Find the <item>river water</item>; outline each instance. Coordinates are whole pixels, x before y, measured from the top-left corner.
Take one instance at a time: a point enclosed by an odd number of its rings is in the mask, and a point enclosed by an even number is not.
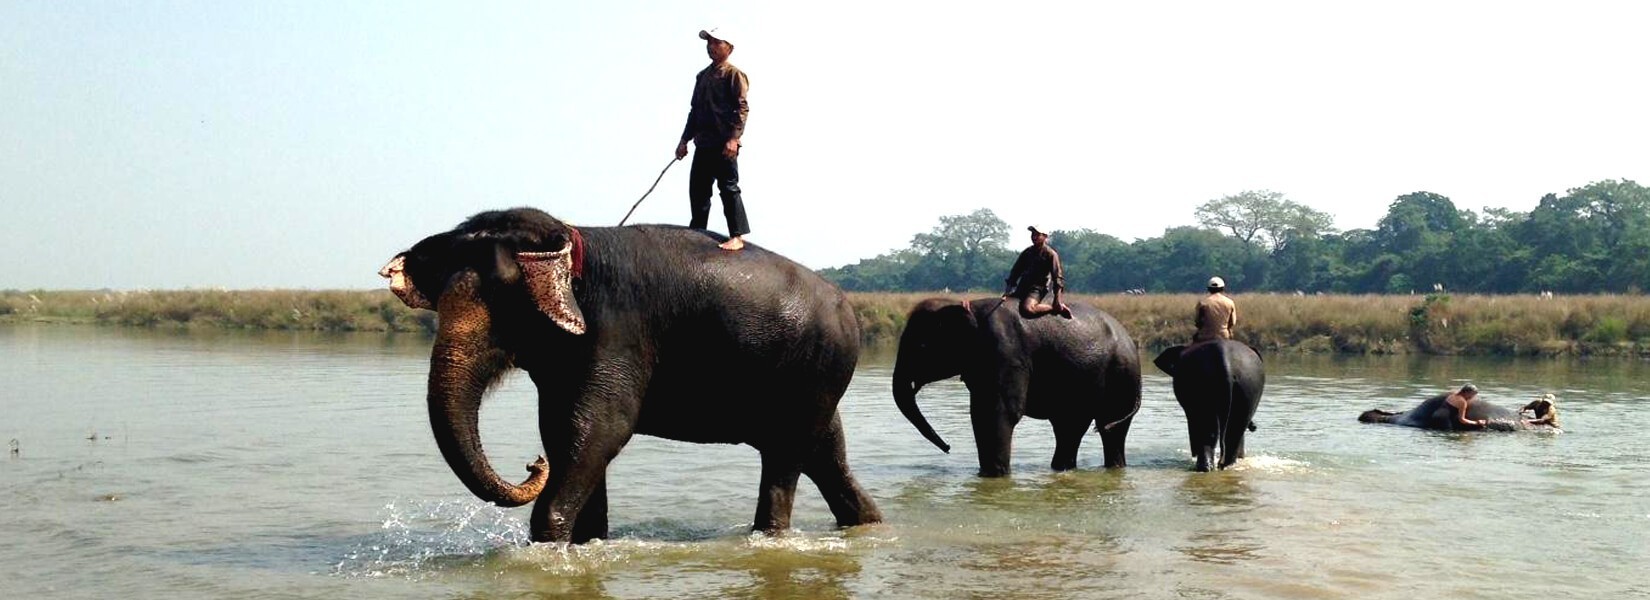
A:
[[[526,543],[526,509],[497,509],[472,499],[440,459],[428,430],[423,398],[429,340],[418,336],[156,331],[66,326],[0,325],[0,440],[17,440],[0,464],[0,598],[509,598],[542,597],[640,598],[1457,598],[1650,597],[1650,402],[1650,364],[1629,360],[1509,360],[1419,357],[1268,356],[1268,385],[1244,459],[1233,471],[1192,473],[1183,417],[1164,377],[1147,364],[1145,402],[1130,434],[1127,469],[1103,471],[1097,434],[1087,436],[1076,473],[1049,473],[1053,439],[1046,422],[1028,420],[1019,427],[1011,479],[977,479],[964,390],[957,381],[929,385],[918,399],[954,453],[942,455],[901,418],[888,395],[891,356],[866,356],[842,405],[852,466],[890,522],[838,532],[822,500],[805,477],[798,493],[793,533],[775,538],[747,534],[757,489],[758,456],[744,446],[703,446],[638,437],[609,469],[612,540],[574,547]],[[1366,408],[1402,409],[1469,378],[1490,401],[1512,406],[1548,390],[1558,394],[1564,433],[1437,433],[1355,422]],[[483,435],[495,464],[508,473],[538,454],[531,382],[515,376],[483,408]]]

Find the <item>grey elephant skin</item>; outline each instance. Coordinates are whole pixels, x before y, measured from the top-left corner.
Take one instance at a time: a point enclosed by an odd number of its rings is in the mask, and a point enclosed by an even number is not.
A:
[[[979,475],[989,477],[1009,474],[1013,429],[1023,417],[1049,420],[1056,436],[1056,449],[1050,467],[1056,470],[1074,469],[1081,440],[1093,423],[1102,437],[1105,467],[1125,467],[1125,441],[1132,419],[1140,407],[1141,381],[1139,357],[1132,338],[1112,316],[1092,307],[1074,302],[1070,319],[1055,314],[1026,319],[1019,314],[1016,303],[991,298],[966,302],[939,298],[920,301],[911,312],[900,341],[892,388],[897,407],[919,432],[943,451],[951,449],[933,429],[916,404],[917,393],[928,383],[960,375],[969,392],[971,420],[979,455]]]
[[[667,226],[573,228],[536,209],[520,208],[479,213],[450,231],[430,236],[400,255],[382,272],[409,306],[433,308],[440,315],[428,379],[427,402],[433,432],[443,457],[461,482],[480,499],[508,507],[533,502],[529,529],[533,540],[582,542],[608,534],[606,468],[635,433],[698,443],[749,444],[761,454],[761,474],[753,529],[767,531],[787,529],[799,476],[805,474],[817,485],[841,527],[880,521],[879,511],[851,474],[844,452],[845,440],[837,408],[858,360],[858,323],[841,290],[800,265],[752,244],[737,253],[716,248],[721,237],[699,230]],[[545,452],[521,484],[503,480],[483,453],[476,420],[484,392],[512,368],[525,369],[538,390],[539,428]]]
[[[1245,455],[1245,435],[1253,429],[1253,418],[1264,391],[1265,381],[1264,363],[1259,354],[1246,344],[1231,339],[1217,339],[1185,346],[1176,346],[1163,351],[1153,362],[1158,368],[1173,378],[1173,391],[1186,416],[1191,449],[1198,471],[1229,467]]]
[[[1507,431],[1531,429],[1516,411],[1476,398],[1468,404],[1467,416],[1469,420],[1485,420],[1489,422],[1484,426],[1461,424],[1457,417],[1459,411],[1447,403],[1448,392],[1431,397],[1410,410],[1402,412],[1391,412],[1375,409],[1360,414],[1358,421],[1368,423],[1383,423],[1441,431],[1473,431],[1484,430]]]

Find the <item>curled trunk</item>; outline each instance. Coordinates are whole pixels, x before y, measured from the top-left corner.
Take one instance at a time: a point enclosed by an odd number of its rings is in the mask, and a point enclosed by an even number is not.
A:
[[[507,366],[507,357],[489,341],[490,320],[485,307],[474,296],[474,274],[458,276],[439,302],[440,325],[432,354],[427,397],[432,431],[442,455],[454,473],[472,493],[482,500],[506,507],[520,506],[535,500],[548,480],[548,466],[543,456],[527,467],[530,476],[519,485],[505,481],[491,466],[482,449],[478,426],[480,402],[487,387]]]
[[[949,453],[949,446],[935,431],[926,419],[916,403],[916,393],[921,388],[908,378],[896,372],[893,381],[893,394],[898,408],[908,421],[928,440],[944,452]]]

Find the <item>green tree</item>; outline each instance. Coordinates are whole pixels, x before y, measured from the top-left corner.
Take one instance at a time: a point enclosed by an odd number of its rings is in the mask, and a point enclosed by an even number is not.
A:
[[[1199,206],[1196,211],[1197,218],[1203,226],[1225,231],[1244,242],[1263,248],[1269,254],[1277,252],[1296,239],[1314,238],[1332,230],[1332,217],[1328,214],[1287,199],[1280,193],[1268,190],[1251,190],[1209,201]]]
[[[1151,291],[1183,292],[1202,289],[1210,276],[1222,276],[1230,288],[1243,289],[1247,284],[1253,290],[1246,267],[1254,253],[1250,245],[1234,237],[1230,237],[1212,229],[1185,226],[1167,229],[1163,237],[1137,241],[1142,287]]]
[[[990,210],[982,208],[966,215],[941,216],[939,225],[929,232],[914,235],[911,248],[921,255],[917,280],[930,289],[995,289],[1011,264],[1014,255],[1006,246],[1009,239],[1007,224]]]
[[[1067,290],[1075,292],[1114,292],[1140,286],[1140,282],[1130,277],[1131,245],[1113,236],[1099,233],[1089,229],[1080,229],[1073,231],[1058,230],[1051,232],[1050,244],[1054,246],[1060,255],[1065,274]]]
[[[820,270],[821,275],[848,291],[887,291],[912,289],[909,283],[910,276],[921,260],[922,256],[912,249],[903,249],[859,261],[855,264]]]
[[[1450,279],[1449,263],[1454,257],[1454,235],[1468,225],[1467,217],[1445,196],[1423,191],[1400,196],[1390,205],[1388,213],[1379,221],[1373,235],[1379,253],[1393,256],[1396,262],[1392,266],[1392,275],[1404,274],[1403,288],[1430,288],[1434,282],[1454,286],[1456,282]],[[1392,291],[1393,284],[1381,281],[1369,281],[1376,291]]]
[[[1565,292],[1644,290],[1650,283],[1650,259],[1645,258],[1646,250],[1650,250],[1650,191],[1630,180],[1605,180],[1570,190],[1563,196],[1546,194],[1524,221],[1515,226],[1516,238],[1524,241],[1534,259],[1527,278],[1531,289],[1548,289]]]

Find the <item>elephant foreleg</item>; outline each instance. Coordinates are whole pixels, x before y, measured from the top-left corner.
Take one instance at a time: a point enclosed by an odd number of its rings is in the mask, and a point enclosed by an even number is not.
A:
[[[980,468],[979,475],[983,477],[999,477],[1009,475],[1010,465],[1013,431],[1019,419],[1019,415],[1011,414],[993,402],[980,403],[976,401],[971,411],[971,418],[978,454]]]
[[[839,417],[833,416],[830,430],[820,442],[803,471],[817,486],[833,514],[839,527],[846,527],[883,521],[882,515],[869,495],[863,490],[850,472],[845,455],[845,440]]]
[[[618,407],[635,405],[609,397],[583,403],[581,408],[568,407],[561,410],[541,410],[540,427],[551,469],[549,482],[534,504],[530,520],[530,534],[534,542],[578,542],[606,534],[606,467],[628,441],[633,431],[634,417]],[[588,507],[589,524],[580,524],[587,514]]]
[[[766,450],[761,453],[762,464],[757,506],[752,529],[770,534],[777,533],[789,528],[796,486],[802,470],[802,464],[793,453],[786,451]]]
[[[1076,468],[1078,451],[1083,439],[1093,419],[1074,417],[1051,419],[1056,439],[1056,447],[1050,468],[1056,471],[1072,470]]]
[[[606,482],[604,477],[587,499],[574,522],[571,541],[575,543],[584,543],[594,539],[604,539],[609,537],[608,524],[608,508]]]
[[[598,465],[591,464],[598,461],[583,460],[551,464],[552,473],[549,483],[534,504],[530,520],[530,534],[533,542],[566,542],[577,543],[605,536],[607,527],[606,520],[605,460]]]

